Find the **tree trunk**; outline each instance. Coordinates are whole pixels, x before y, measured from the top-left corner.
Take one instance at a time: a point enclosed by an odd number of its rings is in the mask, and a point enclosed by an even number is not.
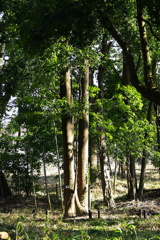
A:
[[[3,198],[8,197],[12,195],[11,192],[11,191],[8,185],[7,181],[3,172],[2,171],[1,169],[0,172],[0,197],[5,197]]]
[[[138,196],[139,200],[142,200],[143,194],[144,184],[145,178],[146,162],[147,161],[146,156],[146,150],[144,145],[142,156],[142,161],[141,172],[139,186],[138,192]],[[152,111],[153,103],[150,101],[148,109],[147,118],[148,122],[151,123],[152,119]],[[147,137],[147,133],[145,133],[145,138],[144,136],[145,140]]]
[[[144,6],[143,0],[137,0],[137,17],[139,28],[140,36],[141,46],[143,58],[143,65],[144,81],[146,85],[146,87],[151,88],[153,87],[153,79],[152,70],[150,54],[148,42],[147,35],[146,24],[144,20],[143,11]]]
[[[59,181],[60,195],[61,204],[62,208],[62,213],[63,211],[63,202],[62,187],[62,181],[61,172],[60,161],[59,152],[58,143],[56,131],[55,122],[54,123],[55,137],[56,151],[57,159],[58,167]]]
[[[62,123],[63,143],[63,150],[64,170],[64,216],[68,217],[75,216],[76,214],[75,205],[73,200],[74,186],[74,182],[75,178],[74,173],[74,163],[73,148],[74,134],[74,130],[73,117],[71,113],[67,113],[66,109],[65,108],[63,112]],[[72,106],[72,95],[71,88],[70,75],[70,71],[68,66],[66,66],[66,70],[62,76],[61,83],[61,99],[65,98],[68,102],[68,106],[66,106],[67,108]]]
[[[90,121],[91,124],[90,124],[89,141],[89,155],[90,173],[90,183],[94,183],[96,181],[97,169],[98,160],[97,153],[98,155],[97,147],[98,141],[97,143],[97,138],[96,134],[93,133],[91,125],[94,121],[94,120],[91,114],[89,117]],[[90,106],[91,111],[95,112],[98,109],[95,109],[95,102],[97,98],[96,96],[96,99],[91,97],[89,98]],[[91,68],[90,70],[89,85],[92,86],[94,86],[94,80],[93,82],[94,76],[94,72]]]
[[[107,206],[112,206],[115,204],[113,198],[112,193],[112,189],[110,175],[110,171],[108,163],[106,153],[107,155],[106,146],[106,141],[103,126],[100,127],[101,135],[99,138],[99,152],[100,162],[101,172],[102,188],[104,204]],[[101,64],[99,67],[98,76],[98,83],[100,91],[99,96],[102,102],[102,106],[99,110],[100,113],[103,119],[103,107],[104,89],[104,68]],[[105,38],[103,38],[102,45],[102,54],[105,55],[108,53],[111,45],[111,43],[108,44],[108,46]]]
[[[88,153],[89,133],[89,109],[88,111],[89,95],[88,89],[89,83],[89,71],[88,60],[85,59],[84,62],[85,71],[84,74],[84,78],[81,79],[81,101],[83,105],[82,117],[80,117],[79,122],[79,132],[78,141],[79,145],[78,152],[78,196],[81,204],[84,209],[88,212]]]
[[[96,180],[97,176],[96,178],[97,174],[97,166],[98,162],[97,159],[98,161],[97,156],[97,144],[96,146],[95,141],[91,136],[89,140],[90,141],[89,146],[89,157],[90,173],[90,183],[93,184]]]
[[[136,176],[135,163],[135,158],[131,156],[130,157],[130,178],[131,176],[130,181],[130,186],[131,184],[130,192],[130,196],[132,199],[136,199],[137,187],[137,180]]]
[[[66,108],[64,109],[63,110],[62,123],[63,145],[63,149],[64,171],[64,217],[74,217],[77,215],[82,215],[86,214],[86,212],[82,207],[79,202],[75,180],[74,157],[73,149],[74,141],[74,127],[73,118],[72,114],[71,109],[73,103],[72,96],[71,83],[70,74],[70,70],[68,66],[66,66],[61,79],[60,85],[61,95],[61,99],[66,98],[67,102]]]
[[[100,148],[99,153],[100,160],[101,174],[102,187],[103,197],[103,201],[105,205],[109,207],[113,207],[115,205],[112,194],[112,188],[110,174],[110,169],[108,164],[108,160],[106,154],[106,144],[105,137],[104,135],[100,137],[99,144]]]
[[[52,209],[51,203],[50,196],[48,188],[47,178],[46,169],[45,153],[44,145],[43,147],[43,158],[42,156],[43,164],[44,173],[45,187],[46,193],[48,201],[48,205],[50,210]]]

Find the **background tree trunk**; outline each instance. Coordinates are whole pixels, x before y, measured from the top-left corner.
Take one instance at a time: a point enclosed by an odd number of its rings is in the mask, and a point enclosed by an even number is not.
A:
[[[144,146],[142,158],[141,172],[139,186],[138,192],[138,196],[139,200],[142,200],[143,194],[144,185],[145,177],[146,164],[147,162],[146,151],[145,146]],[[151,123],[152,119],[152,110],[153,104],[150,100],[148,109],[147,118],[148,122]],[[146,132],[144,138],[146,139],[148,134]]]
[[[96,134],[93,133],[91,125],[94,120],[92,115],[89,116],[90,122],[89,140],[89,156],[90,178],[90,182],[91,184],[95,182],[96,180],[97,170],[98,158],[98,154],[97,147],[98,143],[97,139]],[[97,109],[95,107],[95,102],[97,98],[97,96],[95,100],[95,96],[94,98],[91,97],[89,98],[90,106],[91,111],[96,112]],[[94,87],[94,71],[90,68],[89,85],[93,87]]]
[[[3,172],[2,171],[1,169],[0,172],[0,197],[5,197],[3,198],[8,197],[12,195],[11,192],[11,191],[8,185],[7,181]]]

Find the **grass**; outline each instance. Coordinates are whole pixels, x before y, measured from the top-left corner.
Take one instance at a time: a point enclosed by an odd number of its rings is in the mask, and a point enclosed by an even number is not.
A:
[[[59,212],[58,218],[56,211],[48,220],[42,213],[35,219],[32,218],[29,213],[22,214],[5,215],[1,216],[1,221],[0,225],[3,226],[3,231],[9,232],[11,239],[32,240],[55,240],[53,239],[62,240],[84,240],[90,239],[95,240],[106,240],[104,239],[120,240],[151,239],[160,239],[160,215],[154,216],[150,218],[146,219],[141,219],[137,216],[126,216],[122,215],[120,216],[116,215],[113,217],[107,215],[105,219],[99,219],[95,218],[91,219],[88,218],[84,219],[69,219],[63,220],[62,216]]]
[[[116,208],[113,209],[105,208],[102,203],[99,197],[101,191],[98,185],[95,192],[95,187],[91,190],[93,199],[92,210],[93,219],[89,219],[89,217],[84,217],[64,219],[60,208],[60,202],[54,194],[51,195],[53,209],[47,218],[45,214],[45,210],[47,206],[47,202],[45,197],[39,197],[38,202],[39,210],[35,219],[32,215],[32,210],[34,207],[34,201],[32,197],[28,198],[15,198],[6,200],[5,205],[6,209],[12,202],[12,206],[16,208],[10,213],[1,213],[0,224],[0,231],[8,231],[11,240],[90,240],[147,240],[160,239],[160,192],[155,190],[155,186],[159,187],[157,179],[147,182],[147,189],[145,193],[145,198],[143,202],[127,201],[125,197],[126,191],[126,185],[125,180],[118,179],[116,185],[116,191],[115,195],[116,199]],[[146,219],[139,217],[138,213],[139,209],[146,209],[148,214]],[[97,204],[101,209],[101,218],[98,219],[97,209],[96,211]]]

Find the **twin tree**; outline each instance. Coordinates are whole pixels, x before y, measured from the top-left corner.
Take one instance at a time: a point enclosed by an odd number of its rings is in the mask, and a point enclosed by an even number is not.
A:
[[[144,97],[150,100],[147,114],[147,122],[151,123],[152,108],[155,106],[156,116],[159,114],[160,92],[156,85],[158,86],[159,80],[157,76],[157,72],[159,61],[159,36],[157,36],[157,30],[159,26],[159,13],[157,9],[160,9],[159,0],[154,0],[151,5],[149,0],[145,2],[141,0],[133,1],[122,0],[114,1],[78,1],[74,0],[68,1],[48,1],[44,2],[39,0],[31,1],[23,1],[16,0],[3,3],[1,11],[4,15],[4,30],[1,35],[2,41],[9,49],[13,45],[25,54],[26,64],[30,61],[34,64],[36,70],[36,56],[41,55],[46,62],[49,58],[45,52],[57,45],[57,50],[56,61],[57,75],[53,81],[57,81],[59,85],[59,94],[63,102],[61,110],[63,145],[64,175],[64,216],[86,215],[88,211],[88,172],[89,146],[92,151],[97,153],[99,157],[101,174],[103,198],[104,202],[107,206],[114,206],[114,201],[112,195],[112,189],[110,177],[110,170],[107,155],[107,136],[105,124],[108,113],[104,106],[105,99],[110,97],[114,99],[112,92],[111,85],[120,85],[126,87],[132,84],[140,93]],[[142,153],[142,164],[140,181],[138,188],[135,169],[135,158],[130,147],[131,143],[128,141],[125,148],[125,153],[127,168],[128,197],[133,198],[137,197],[142,200],[143,193],[147,151],[146,149],[148,134],[147,129],[144,133],[144,141]],[[98,121],[94,126],[99,133],[94,135],[97,137],[96,142],[93,138],[89,122],[89,112],[94,112],[99,116]],[[1,101],[5,108],[8,98],[8,94],[7,89],[4,94],[4,87],[9,85],[13,87],[13,83],[3,82]],[[89,92],[90,86],[94,87],[95,78],[97,82],[98,93],[94,99],[89,96]],[[127,109],[130,109],[132,99],[123,95],[123,101]],[[75,116],[74,109],[77,98],[79,105],[78,116],[75,121]],[[15,90],[9,91],[9,96],[16,95],[16,86]],[[13,58],[13,49],[8,51],[11,61]],[[91,170],[94,163],[94,159],[90,158]],[[78,151],[75,151],[75,143],[78,144]],[[93,108],[95,100],[98,103]],[[75,141],[75,131],[78,136]],[[43,77],[45,78],[47,74],[47,70]],[[78,85],[76,91],[74,85]],[[158,133],[158,145],[159,143],[159,131]],[[93,119],[90,115],[90,121]],[[127,119],[128,115],[123,117]],[[159,126],[156,127],[158,132]],[[114,71],[114,79],[112,79]]]

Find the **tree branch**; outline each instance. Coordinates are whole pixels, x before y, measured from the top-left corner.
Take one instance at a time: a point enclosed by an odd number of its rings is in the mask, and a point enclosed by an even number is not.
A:
[[[146,21],[143,17],[142,20],[148,24],[150,28],[150,30],[152,34],[156,39],[158,41],[160,41],[160,37],[156,35],[154,31],[153,30],[151,23],[147,20]]]
[[[139,80],[136,72],[136,68],[134,62],[133,57],[125,41],[115,28],[112,23],[110,19],[107,15],[105,11],[104,13],[103,11],[98,9],[97,12],[99,16],[100,21],[103,27],[106,28],[111,35],[117,42],[124,52],[125,56],[126,54],[126,59],[128,63],[128,67],[130,72],[130,81],[135,88],[142,94],[142,96],[154,102],[155,103],[160,104],[160,89],[159,89],[153,85],[151,86],[146,86],[142,84]]]

